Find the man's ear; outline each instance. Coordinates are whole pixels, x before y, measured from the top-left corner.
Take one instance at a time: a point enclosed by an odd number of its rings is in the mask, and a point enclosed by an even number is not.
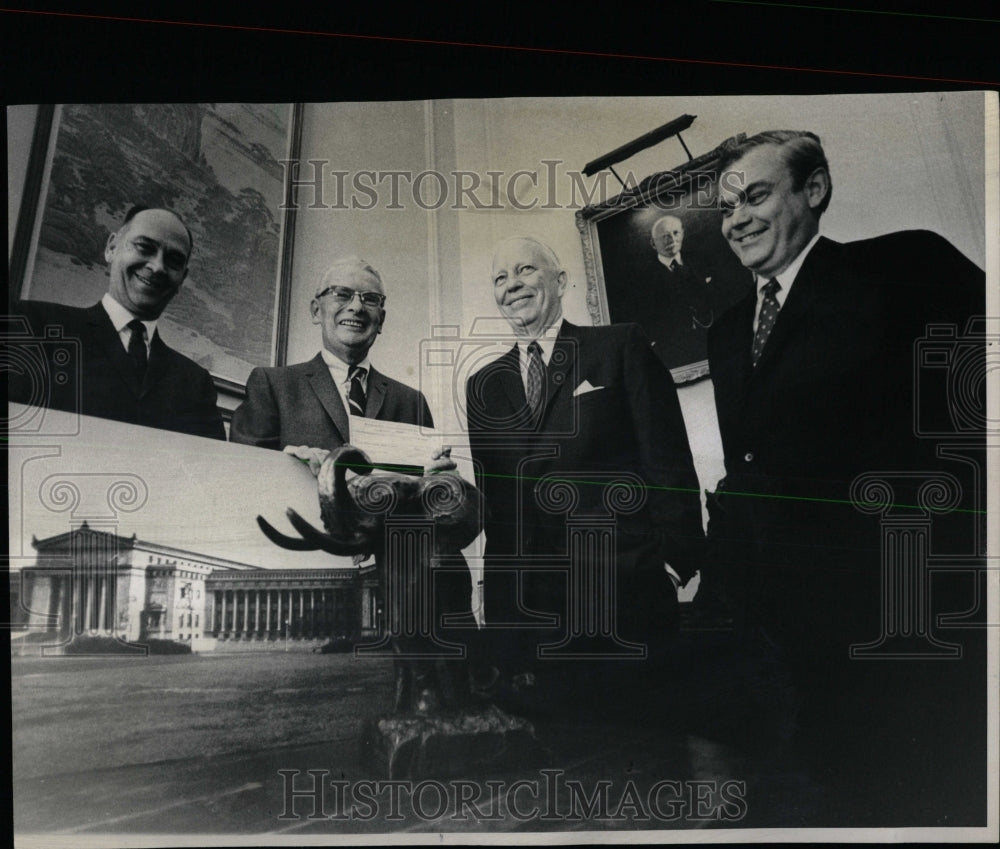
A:
[[[558,280],[558,293],[561,299],[563,295],[567,285],[568,281],[568,277],[567,273],[563,269],[559,273],[557,280]]]
[[[110,263],[112,257],[117,247],[118,241],[118,232],[112,232],[109,236],[105,246],[104,257],[106,262]]]
[[[321,323],[321,319],[319,317],[319,311],[320,305],[318,300],[314,298],[311,302],[310,305],[311,323],[315,325]]]
[[[831,183],[829,174],[826,168],[820,167],[813,171],[805,181],[804,188],[809,206],[812,209],[817,208],[827,196],[830,190]]]
[[[386,316],[386,311],[383,307],[380,311],[380,319],[379,323],[378,334],[381,334],[385,322]]]

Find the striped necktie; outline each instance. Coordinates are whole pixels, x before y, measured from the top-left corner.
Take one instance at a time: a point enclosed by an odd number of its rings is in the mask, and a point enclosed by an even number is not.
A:
[[[366,399],[363,380],[366,374],[366,369],[359,366],[352,366],[349,373],[350,384],[348,396],[349,407],[351,415],[364,416]]]
[[[542,402],[544,379],[544,366],[541,349],[536,340],[532,341],[527,348],[528,357],[526,387],[526,398],[533,415],[537,415]]]

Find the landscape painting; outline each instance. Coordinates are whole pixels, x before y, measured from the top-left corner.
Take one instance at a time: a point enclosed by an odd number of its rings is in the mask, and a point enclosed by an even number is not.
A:
[[[284,253],[291,234],[291,211],[283,210],[285,171],[282,161],[294,156],[297,110],[293,104],[189,104],[64,105],[56,110],[21,298],[85,306],[96,303],[107,289],[104,245],[133,205],[171,208],[183,218],[193,234],[193,249],[187,280],[160,320],[159,331],[165,342],[211,371],[221,389],[240,390],[253,366],[281,364],[283,359]]]

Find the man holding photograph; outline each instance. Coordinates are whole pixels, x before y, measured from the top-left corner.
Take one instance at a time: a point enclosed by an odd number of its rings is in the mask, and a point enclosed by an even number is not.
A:
[[[309,362],[283,367],[255,367],[247,381],[247,398],[234,413],[229,437],[233,442],[283,450],[309,463],[314,474],[330,450],[351,441],[351,416],[358,416],[430,428],[434,425],[424,394],[378,372],[371,364],[369,352],[384,327],[386,297],[381,276],[368,262],[353,256],[337,260],[322,275],[310,305],[312,323],[321,326],[323,349]],[[448,448],[435,451],[425,469],[429,472],[455,469]]]

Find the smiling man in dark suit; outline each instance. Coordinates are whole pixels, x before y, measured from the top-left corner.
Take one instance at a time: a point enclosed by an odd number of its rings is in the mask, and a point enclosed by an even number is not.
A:
[[[796,741],[808,763],[858,808],[839,811],[857,826],[906,810],[905,822],[935,821],[942,811],[965,822],[983,801],[975,769],[957,783],[940,779],[960,768],[959,739],[973,764],[984,726],[979,633],[950,632],[966,645],[962,660],[852,656],[849,648],[878,640],[882,622],[882,539],[879,521],[852,505],[851,481],[863,473],[909,476],[913,484],[897,490],[894,507],[920,518],[914,507],[923,477],[943,472],[964,477],[963,464],[935,454],[935,444],[915,432],[915,344],[933,323],[952,323],[963,334],[969,318],[984,314],[984,274],[940,235],[924,231],[900,232],[842,245],[820,235],[820,218],[830,202],[832,183],[825,153],[814,133],[771,130],[731,148],[720,165],[721,232],[754,279],[753,291],[715,322],[707,340],[727,474],[712,502],[709,536],[712,564],[730,572],[729,592],[740,604],[752,653],[785,672],[800,711],[793,716]],[[895,603],[929,605],[929,585],[899,591]],[[921,415],[949,416],[943,393],[934,399],[920,398]],[[961,521],[966,545],[974,538],[972,509]],[[973,485],[963,493],[965,507],[976,506]],[[935,586],[933,611],[948,612]],[[899,799],[889,791],[905,775]],[[941,520],[932,523],[940,541]]]
[[[100,303],[86,309],[52,303],[23,301],[15,312],[26,317],[35,335],[45,335],[45,328],[61,328],[63,337],[80,341],[79,380],[33,387],[28,375],[10,371],[9,398],[13,401],[29,403],[136,424],[224,440],[225,436],[215,388],[208,371],[164,344],[156,328],[157,320],[185,280],[192,248],[191,232],[176,213],[167,209],[132,207],[120,228],[109,236],[104,254],[109,266],[109,288]]]
[[[562,299],[568,279],[552,249],[534,238],[520,237],[501,242],[494,255],[492,285],[495,301],[517,340],[508,352],[471,376],[467,386],[468,427],[477,480],[491,510],[486,526],[483,603],[494,663],[516,683],[530,683],[537,672],[545,673],[539,646],[571,640],[565,647],[614,655],[631,671],[638,672],[632,647],[640,645],[645,656],[661,655],[677,625],[676,583],[686,582],[701,566],[703,536],[697,480],[674,383],[638,325],[578,327],[562,318]],[[581,535],[593,534],[592,548],[574,549]],[[539,615],[558,616],[558,623],[544,626]]]

